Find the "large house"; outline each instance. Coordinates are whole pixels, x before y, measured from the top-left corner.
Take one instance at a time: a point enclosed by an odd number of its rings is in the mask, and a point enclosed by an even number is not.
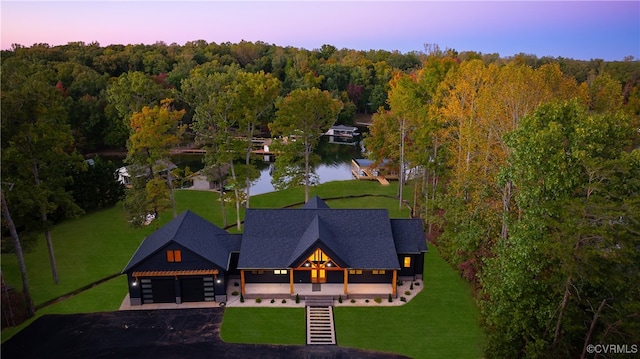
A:
[[[247,298],[291,298],[298,294],[352,297],[372,295],[396,295],[397,281],[422,279],[424,254],[427,250],[422,223],[420,219],[390,219],[386,209],[331,209],[321,198],[315,197],[299,209],[246,209],[243,234],[230,234],[188,210],[144,239],[123,271],[128,278],[131,305],[164,302],[212,301],[227,302],[227,290],[231,283]]]

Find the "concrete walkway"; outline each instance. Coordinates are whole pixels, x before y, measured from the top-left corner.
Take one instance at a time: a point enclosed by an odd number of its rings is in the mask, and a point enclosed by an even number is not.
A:
[[[313,306],[306,306],[307,328],[307,345],[329,345],[336,344],[336,339],[334,321],[332,307],[330,306],[319,307]]]

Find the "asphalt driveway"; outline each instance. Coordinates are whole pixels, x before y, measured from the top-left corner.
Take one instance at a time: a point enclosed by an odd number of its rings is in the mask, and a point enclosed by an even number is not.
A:
[[[234,344],[224,343],[219,336],[224,308],[202,308],[198,309],[117,311],[112,312],[64,315],[44,315],[0,346],[2,359],[23,358],[197,358],[358,358],[368,359],[406,358],[398,355],[353,349],[330,345],[310,346]]]

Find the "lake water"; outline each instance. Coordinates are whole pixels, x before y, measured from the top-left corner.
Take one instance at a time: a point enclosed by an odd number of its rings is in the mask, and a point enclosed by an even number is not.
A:
[[[350,167],[350,162],[334,164],[322,164],[317,167],[315,171],[319,178],[319,183],[324,183],[332,181],[345,180],[353,179]],[[271,182],[272,177],[269,169],[261,171],[260,178],[255,182],[251,188],[251,195],[256,195],[276,191]]]
[[[351,158],[363,158],[359,137],[355,144],[343,143],[337,143],[327,136],[323,136],[315,152],[321,157],[321,163],[314,169],[319,178],[319,183],[324,183],[333,181],[354,179],[351,172]],[[273,163],[258,160],[256,164],[261,171],[260,178],[251,186],[251,195],[256,195],[275,191],[271,181],[270,167]],[[194,172],[202,168],[201,155],[180,155],[173,158],[174,162],[181,168],[188,166]]]

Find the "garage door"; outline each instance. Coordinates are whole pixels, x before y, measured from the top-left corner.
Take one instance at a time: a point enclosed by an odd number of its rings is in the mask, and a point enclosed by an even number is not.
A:
[[[214,281],[214,277],[210,277],[183,277],[180,279],[181,283],[181,293],[183,302],[215,301]]]
[[[184,277],[180,279],[181,285],[181,293],[183,302],[195,302],[204,301],[204,296],[203,277]]]
[[[175,295],[175,280],[172,278],[154,278],[152,279],[141,279],[141,286],[143,297],[143,304],[154,303],[175,303],[176,298]]]

